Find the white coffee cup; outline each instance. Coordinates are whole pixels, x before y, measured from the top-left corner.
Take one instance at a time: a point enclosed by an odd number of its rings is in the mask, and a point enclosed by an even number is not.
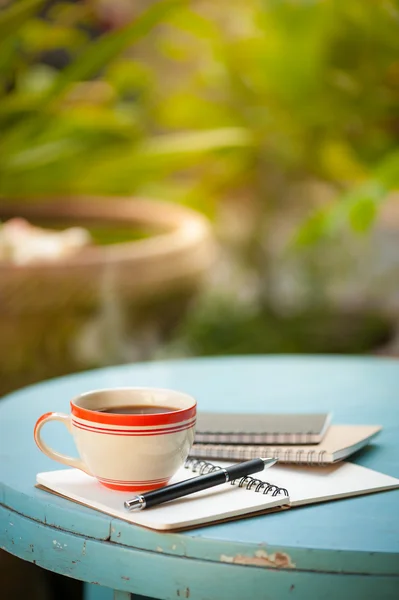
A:
[[[182,466],[188,455],[194,440],[196,415],[196,400],[188,394],[172,390],[152,388],[116,388],[97,390],[82,394],[71,401],[71,414],[51,412],[42,415],[35,424],[34,437],[39,449],[52,459],[72,467],[80,469],[96,478],[106,487],[120,491],[146,491],[166,485],[175,472]],[[41,429],[48,421],[61,421],[73,436],[80,458],[66,456],[49,447],[41,437]],[[138,415],[138,407],[141,407],[142,413]]]

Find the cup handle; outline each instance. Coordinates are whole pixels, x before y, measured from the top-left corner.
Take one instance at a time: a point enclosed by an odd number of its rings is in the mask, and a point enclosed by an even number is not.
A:
[[[50,458],[68,466],[79,469],[90,475],[92,475],[87,468],[81,459],[68,456],[61,453],[53,449],[44,442],[41,437],[41,430],[45,423],[52,421],[58,421],[64,424],[70,433],[72,434],[71,425],[71,419],[69,415],[62,413],[54,412],[50,412],[42,415],[37,421],[34,430],[34,439],[39,449]]]

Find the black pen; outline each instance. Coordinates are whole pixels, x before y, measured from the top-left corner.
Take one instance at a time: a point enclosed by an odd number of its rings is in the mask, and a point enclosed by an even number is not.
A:
[[[124,503],[124,507],[129,510],[141,510],[147,508],[191,494],[206,489],[256,473],[275,464],[277,460],[273,458],[260,458],[232,465],[228,467],[219,469],[209,474],[199,476],[152,491],[143,494],[137,495]]]

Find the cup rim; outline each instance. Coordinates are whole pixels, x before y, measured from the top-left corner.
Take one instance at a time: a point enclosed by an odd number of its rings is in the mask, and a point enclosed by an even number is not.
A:
[[[176,389],[145,386],[120,386],[94,389],[77,395],[70,402],[71,412],[74,417],[88,421],[104,424],[116,425],[149,426],[162,424],[177,423],[192,419],[196,416],[197,400],[190,394]],[[152,414],[137,414],[107,413],[80,406],[77,402],[81,399],[97,393],[117,392],[119,391],[150,392],[157,392],[175,394],[188,399],[191,403],[186,407],[171,411]]]

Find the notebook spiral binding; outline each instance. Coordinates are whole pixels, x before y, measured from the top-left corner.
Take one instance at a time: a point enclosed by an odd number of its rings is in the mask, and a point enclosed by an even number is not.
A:
[[[248,476],[247,476],[237,480],[230,481],[231,485],[237,485],[240,487],[244,487],[248,490],[252,490],[259,493],[275,495],[283,494],[288,497],[288,490],[262,480]],[[219,466],[207,461],[191,457],[186,459],[184,466],[190,469],[195,473],[199,473],[199,475],[209,474],[223,468]]]
[[[286,463],[303,464],[310,466],[323,466],[326,464],[324,458],[326,454],[325,450],[320,451],[314,450],[296,450],[294,451],[290,449],[282,451],[278,449],[274,449],[271,457],[277,459],[282,462]]]
[[[216,457],[221,459],[248,460],[262,456],[266,458],[275,458],[283,463],[300,464],[310,466],[324,466],[329,463],[325,462],[326,450],[298,450],[271,448],[267,448],[260,446],[256,448],[242,448],[238,446],[216,446],[209,444],[195,444],[192,450],[192,454],[196,457]]]

